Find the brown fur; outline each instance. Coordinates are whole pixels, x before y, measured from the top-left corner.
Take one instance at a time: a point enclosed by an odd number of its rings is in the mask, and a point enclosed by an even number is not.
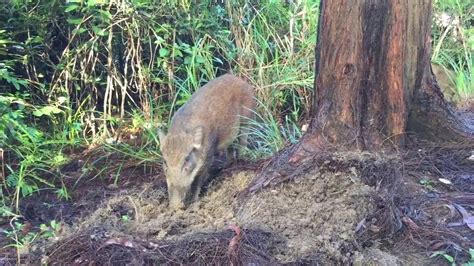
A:
[[[253,88],[243,80],[230,74],[226,74],[211,81],[194,93],[190,100],[174,114],[167,136],[160,135],[161,149],[164,161],[170,204],[171,208],[183,208],[189,203],[197,199],[202,185],[207,180],[209,168],[213,162],[215,154],[226,151],[239,134],[244,134],[238,139],[242,146],[248,145],[245,133],[245,119],[253,118],[256,105]]]
[[[455,101],[456,93],[456,86],[454,82],[455,75],[454,72],[440,65],[433,63],[432,62],[431,66],[437,82],[446,99],[451,102]]]

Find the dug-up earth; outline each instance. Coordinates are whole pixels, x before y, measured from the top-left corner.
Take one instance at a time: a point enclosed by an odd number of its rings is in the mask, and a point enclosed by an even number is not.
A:
[[[172,211],[167,208],[167,195],[165,186],[157,184],[156,179],[124,189],[97,186],[97,190],[112,190],[101,204],[84,209],[85,214],[73,224],[63,228],[62,232],[54,243],[43,244],[37,251],[42,257],[42,261],[47,263],[56,260],[64,244],[79,232],[89,232],[90,238],[101,238],[105,245],[113,244],[133,247],[136,240],[179,242],[193,237],[198,234],[210,234],[234,228],[231,235],[235,235],[235,230],[262,232],[269,236],[265,248],[266,256],[279,263],[295,262],[306,258],[323,263],[348,263],[354,261],[357,251],[361,249],[356,242],[356,228],[375,208],[373,201],[374,188],[362,183],[355,171],[323,173],[315,169],[292,181],[263,190],[243,198],[237,196],[245,189],[256,174],[252,171],[244,171],[221,175],[209,184],[207,190],[197,203],[182,211]],[[67,260],[77,255],[76,262],[83,260],[78,253],[69,254]],[[91,204],[91,202],[82,204],[78,201],[77,205]]]
[[[461,224],[454,231],[442,225],[459,221],[460,217],[453,206],[464,206],[464,212],[472,211],[472,166],[457,166],[455,170],[464,174],[449,187],[430,178],[429,169],[436,165],[436,169],[445,171],[453,169],[447,162],[464,160],[465,154],[450,152],[431,157],[419,150],[408,161],[374,154],[343,153],[332,155],[310,164],[314,165],[296,176],[281,182],[277,182],[251,193],[242,193],[254,184],[257,170],[238,170],[250,168],[236,165],[221,172],[206,188],[198,201],[185,210],[173,211],[168,209],[166,182],[162,174],[147,177],[129,173],[121,178],[119,184],[105,180],[88,181],[71,193],[71,201],[63,203],[54,200],[54,195],[23,202],[23,214],[33,223],[54,220],[61,222],[61,229],[52,238],[37,241],[28,251],[27,264],[94,265],[277,265],[326,265],[343,264],[366,265],[418,265],[431,263],[426,252],[419,256],[408,256],[413,243],[417,243],[417,254],[425,249],[460,250],[473,245],[474,237],[466,237],[473,231]],[[446,263],[440,258],[438,264]]]

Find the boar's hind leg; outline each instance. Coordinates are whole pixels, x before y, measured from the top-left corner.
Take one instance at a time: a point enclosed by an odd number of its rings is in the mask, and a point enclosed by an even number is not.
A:
[[[214,155],[214,159],[212,162],[211,167],[212,165],[211,170],[212,170],[210,174],[212,175],[214,171],[219,170],[221,170],[227,166],[228,156],[228,151],[226,150],[218,152]]]

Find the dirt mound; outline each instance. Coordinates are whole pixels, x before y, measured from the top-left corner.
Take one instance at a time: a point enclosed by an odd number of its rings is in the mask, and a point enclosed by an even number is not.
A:
[[[337,262],[349,262],[353,256],[353,251],[357,249],[355,241],[356,237],[355,232],[356,225],[369,213],[373,211],[374,205],[370,202],[373,189],[366,185],[362,184],[355,173],[322,173],[314,171],[290,183],[252,195],[240,208],[237,214],[239,223],[251,228],[261,228],[277,233],[287,240],[275,256],[282,261],[290,261],[316,253],[320,253]]]
[[[198,231],[209,231],[224,229],[227,225],[237,223],[233,209],[236,205],[235,195],[246,186],[252,176],[250,172],[243,172],[227,178],[221,182],[216,181],[210,185],[211,189],[196,203],[192,205],[186,210],[175,211],[168,209],[166,187],[156,187],[150,183],[146,183],[141,186],[122,191],[102,204],[98,209],[75,225],[73,231],[82,230],[92,227],[103,227],[143,237],[151,237],[155,239],[175,239],[180,236]]]
[[[198,202],[183,211],[172,211],[167,208],[167,199],[166,188],[149,183],[116,191],[115,195],[104,202],[94,211],[65,230],[60,240],[48,248],[46,254],[49,262],[73,263],[86,258],[100,262],[104,250],[109,250],[113,246],[119,247],[117,261],[123,260],[128,261],[126,254],[143,262],[163,263],[163,258],[171,263],[218,263],[231,262],[233,245],[239,244],[234,252],[239,258],[239,264],[245,260],[257,262],[276,263],[296,262],[300,263],[321,262],[351,262],[357,249],[355,228],[374,208],[371,198],[374,190],[362,182],[355,171],[324,173],[314,170],[293,181],[252,194],[243,201],[236,196],[249,185],[255,173],[248,171],[221,177],[210,184],[208,189]],[[235,230],[228,230],[229,226]]]

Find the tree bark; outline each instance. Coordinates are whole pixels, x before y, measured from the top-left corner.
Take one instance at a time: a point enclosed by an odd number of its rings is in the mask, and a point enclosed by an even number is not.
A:
[[[288,165],[299,165],[316,154],[322,154],[329,149],[350,149],[373,151],[404,148],[407,132],[413,132],[419,136],[433,140],[473,141],[473,133],[458,120],[449,109],[432,74],[430,61],[431,41],[431,20],[432,4],[431,0],[356,0],[348,2],[343,0],[322,0],[321,5],[316,52],[316,73],[314,95],[309,129],[298,144],[288,148],[272,159],[255,180],[252,190],[265,183],[264,179],[275,175],[287,177],[296,171]]]
[[[473,121],[464,121],[454,113],[452,106],[447,103],[433,75],[431,67],[426,67],[421,86],[415,92],[412,101],[413,108],[410,111],[407,126],[409,132],[414,132],[417,137],[437,142],[446,142],[463,143],[466,145],[474,145]],[[470,123],[470,126],[465,123]]]

